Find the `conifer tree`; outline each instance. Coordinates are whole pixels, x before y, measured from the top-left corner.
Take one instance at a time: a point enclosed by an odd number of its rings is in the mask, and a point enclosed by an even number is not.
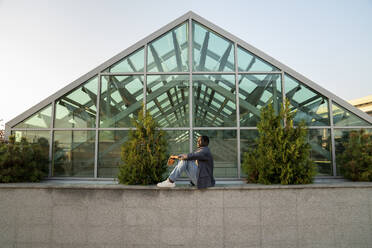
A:
[[[341,149],[343,150],[337,157],[338,159],[336,163],[340,165],[341,173],[344,177],[353,181],[372,181],[372,134],[367,133],[364,129],[357,131],[351,131],[348,136],[344,137],[345,141],[342,144]]]
[[[118,179],[121,184],[134,185],[147,185],[156,183],[163,180],[162,176],[167,168],[166,164],[168,155],[166,154],[167,144],[164,131],[158,129],[158,124],[147,111],[144,113],[143,108],[138,114],[138,119],[131,118],[133,119],[131,120],[135,127],[135,129],[130,130],[129,139],[121,146],[121,155],[123,163],[119,167]]]
[[[276,115],[271,103],[261,110],[261,119],[257,126],[260,138],[256,139],[257,145],[255,149],[244,154],[242,167],[244,172],[248,175],[247,182],[250,183],[275,184],[302,184],[311,183],[315,174],[314,164],[310,158],[310,146],[306,141],[307,131],[304,122],[301,122],[295,129],[293,125],[293,118],[296,112],[291,112],[289,108],[289,102],[287,98],[285,107],[281,106],[280,114]]]

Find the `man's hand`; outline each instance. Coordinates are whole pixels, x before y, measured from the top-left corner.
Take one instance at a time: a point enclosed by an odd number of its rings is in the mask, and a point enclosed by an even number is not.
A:
[[[168,166],[172,166],[174,163],[177,158],[178,160],[178,156],[172,155],[171,155],[168,160],[167,164]]]

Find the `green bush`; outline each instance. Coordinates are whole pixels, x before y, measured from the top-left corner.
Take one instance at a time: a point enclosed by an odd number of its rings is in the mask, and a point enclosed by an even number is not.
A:
[[[293,118],[295,113],[291,112],[289,108],[289,101],[287,100],[284,109],[282,105],[279,115],[276,115],[271,104],[261,110],[261,120],[258,124],[259,137],[256,141],[258,146],[254,149],[244,153],[242,166],[243,170],[247,175],[247,183],[276,184],[303,184],[312,183],[315,172],[315,167],[310,158],[310,145],[306,143],[307,130],[303,121],[295,129],[293,126]],[[286,125],[284,128],[283,120],[285,120]]]
[[[9,142],[4,142],[0,143],[0,183],[25,182],[37,182],[39,181],[48,174],[49,152],[49,142],[44,138],[40,138],[34,143],[30,143],[23,137],[20,142],[16,142],[14,136],[9,136]]]
[[[372,134],[367,134],[363,128],[359,131],[351,131],[347,140],[348,141],[343,142],[344,151],[339,155],[338,164],[340,164],[341,174],[343,174],[345,178],[350,179],[353,181],[372,181]]]
[[[118,180],[121,184],[140,185],[147,185],[156,183],[163,180],[162,176],[167,168],[166,163],[168,157],[166,153],[167,147],[167,143],[164,131],[158,129],[158,125],[148,112],[144,115],[143,111],[141,110],[138,115],[138,120],[132,119],[132,123],[135,125],[136,129],[130,130],[129,139],[122,146],[121,156],[124,163],[119,166]]]

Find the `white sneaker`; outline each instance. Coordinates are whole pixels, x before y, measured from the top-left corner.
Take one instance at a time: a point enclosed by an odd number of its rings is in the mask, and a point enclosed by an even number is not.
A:
[[[167,179],[166,180],[157,184],[158,187],[168,188],[172,188],[176,186],[174,181],[172,184],[167,177]]]

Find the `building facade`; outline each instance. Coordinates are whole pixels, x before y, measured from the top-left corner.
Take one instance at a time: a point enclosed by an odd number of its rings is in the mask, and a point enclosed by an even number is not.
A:
[[[337,163],[337,154],[342,151],[342,142],[352,130],[366,129],[372,133],[372,118],[335,95],[266,54],[192,12],[189,12],[120,53],[6,124],[6,137],[13,133],[17,138],[26,137],[32,140],[43,138],[47,139],[50,145],[50,163],[49,178],[82,178],[111,179],[116,177],[120,161],[120,146],[128,137],[129,130],[133,127],[130,119],[135,118],[143,105],[158,122],[168,136],[169,144],[169,153],[176,154],[192,151],[196,145],[196,138],[200,135],[209,135],[211,142],[210,147],[214,156],[216,179],[237,179],[245,177],[241,169],[243,153],[254,146],[258,133],[256,126],[260,119],[260,109],[271,103],[277,111],[285,98],[289,99],[292,111],[296,111],[295,124],[304,119],[309,128],[308,141],[312,147],[311,158],[317,163],[318,177],[335,177],[340,176]]]

